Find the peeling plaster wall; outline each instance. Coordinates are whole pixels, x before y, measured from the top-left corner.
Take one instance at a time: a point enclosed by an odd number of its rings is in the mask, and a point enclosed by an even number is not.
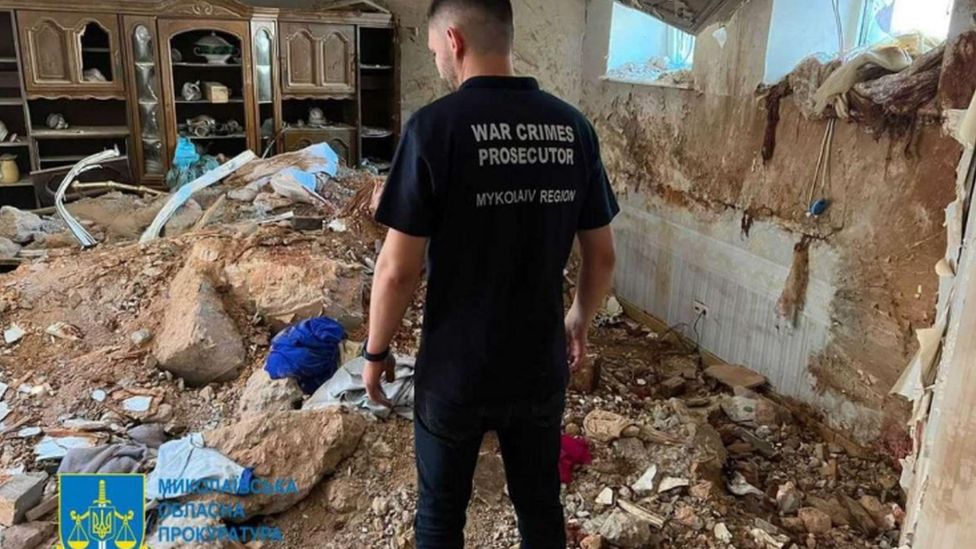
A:
[[[951,201],[960,147],[935,126],[922,126],[899,138],[874,138],[854,124],[838,123],[833,147],[832,178],[826,194],[834,203],[824,219],[816,224],[805,218],[810,184],[827,123],[804,119],[790,97],[783,99],[775,156],[765,167],[760,156],[767,114],[754,92],[763,75],[772,0],[751,0],[726,24],[727,40],[723,48],[713,36],[715,25],[699,34],[694,70],[698,91],[601,81],[609,31],[611,0],[594,0],[589,4],[584,52],[583,108],[595,122],[602,142],[604,158],[624,210],[614,227],[619,244],[618,295],[671,324],[685,323],[685,333],[695,338],[693,301],[702,301],[710,312],[698,327],[702,346],[730,362],[744,364],[765,374],[778,391],[819,408],[830,423],[865,441],[884,435],[892,448],[900,444],[906,405],[886,395],[915,350],[914,328],[931,324],[938,282],[932,268],[944,251],[943,209]],[[774,309],[791,266],[793,246],[805,233],[816,237],[810,248],[810,283],[804,308],[795,327],[776,319]]]
[[[544,89],[575,105],[580,103],[582,78],[580,62],[585,24],[586,0],[513,0],[516,27],[515,50],[515,67],[518,74],[536,76]],[[432,55],[427,48],[427,33],[426,12],[429,2],[416,0],[387,0],[386,5],[399,17],[401,40],[401,82],[402,122],[406,122],[411,114],[424,105],[448,93],[450,89],[438,76]]]

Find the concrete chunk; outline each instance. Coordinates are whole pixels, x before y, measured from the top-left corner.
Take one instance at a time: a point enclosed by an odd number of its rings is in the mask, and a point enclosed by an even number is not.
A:
[[[54,533],[55,525],[53,522],[31,522],[4,529],[0,536],[0,545],[5,549],[33,549],[39,546],[49,538]]]
[[[34,507],[41,501],[45,484],[48,478],[47,473],[42,472],[38,473],[29,473],[14,475],[0,481],[0,525],[11,526],[22,521],[26,512]]]
[[[161,330],[155,341],[154,354],[163,369],[181,377],[191,386],[200,386],[215,381],[226,381],[236,378],[246,355],[241,336],[234,322],[228,315],[213,281],[214,265],[223,252],[219,243],[203,241],[195,245],[185,266],[176,276],[170,286],[168,303]]]

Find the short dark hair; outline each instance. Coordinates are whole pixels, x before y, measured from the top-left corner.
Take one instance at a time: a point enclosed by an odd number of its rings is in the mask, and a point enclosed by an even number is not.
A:
[[[478,20],[472,22],[475,28],[467,29],[474,35],[468,38],[473,40],[472,47],[482,52],[510,52],[514,38],[514,21],[512,5],[510,0],[432,0],[428,12],[428,20],[432,20],[444,13],[450,11],[455,11],[460,14],[477,14]]]

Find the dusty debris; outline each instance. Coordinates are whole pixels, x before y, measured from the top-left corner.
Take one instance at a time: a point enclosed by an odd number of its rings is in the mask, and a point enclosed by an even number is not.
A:
[[[30,212],[23,211],[11,206],[2,206],[0,209],[0,237],[7,239],[14,244],[25,244],[31,241],[36,233],[43,231],[45,227],[45,221],[38,216]]]
[[[830,530],[832,522],[830,516],[817,508],[811,507],[805,507],[798,510],[798,516],[802,521],[807,532],[818,535],[826,534]]]
[[[55,523],[51,522],[30,522],[4,529],[0,534],[0,543],[6,549],[32,549],[39,546],[49,538],[53,533],[55,529]]]
[[[650,523],[632,514],[616,508],[605,520],[598,534],[612,544],[627,549],[638,549],[643,547],[649,542],[651,534]]]
[[[249,378],[240,398],[238,406],[238,412],[241,416],[252,413],[261,413],[290,410],[300,407],[304,394],[294,379],[288,378],[273,380],[263,368],[255,371]]]
[[[57,322],[45,328],[45,333],[54,337],[67,340],[76,341],[80,340],[85,336],[78,327],[65,322]]]
[[[276,329],[308,311],[349,310],[360,324],[365,318],[364,295],[383,230],[369,219],[369,201],[377,179],[354,173],[331,181],[320,193],[342,214],[324,214],[308,204],[295,205],[295,217],[321,217],[319,227],[301,233],[287,226],[258,226],[254,206],[227,199],[200,232],[157,239],[143,247],[109,241],[90,251],[67,250],[8,275],[0,290],[6,326],[15,321],[30,333],[4,350],[11,360],[0,364],[0,379],[16,388],[0,398],[8,407],[0,468],[34,470],[53,466],[72,446],[101,446],[116,438],[160,444],[188,433],[203,433],[206,440],[240,465],[255,466],[258,477],[297,477],[298,492],[283,499],[253,500],[246,510],[263,524],[282,528],[286,547],[407,547],[411,538],[416,488],[411,424],[399,418],[373,421],[351,412],[293,410],[303,399],[293,386],[273,387],[261,369]],[[808,528],[798,512],[781,517],[774,497],[780,485],[791,481],[804,497],[801,509],[813,508],[829,515],[832,525],[851,513],[835,499],[841,494],[860,502],[866,494],[878,499],[870,523],[896,521],[899,488],[878,478],[896,475],[889,462],[877,456],[834,452],[824,435],[786,418],[768,397],[726,384],[700,370],[700,356],[621,315],[594,329],[589,363],[598,366],[600,381],[586,391],[569,391],[564,430],[589,446],[587,464],[576,468],[562,495],[576,545],[610,548],[604,528],[619,539],[634,534],[662,547],[754,547],[755,517],[770,519],[765,536],[785,536],[802,546]],[[240,348],[239,377],[193,390],[189,381],[167,370],[156,350],[167,334],[171,301],[191,294],[173,291],[183,278],[209,283]],[[504,481],[497,453],[485,452],[478,497],[474,497],[465,538],[471,547],[510,547],[519,541],[515,520],[504,499]],[[832,528],[816,537],[819,547],[858,547],[879,541],[850,528]],[[422,320],[419,295],[396,341],[398,352],[415,353]],[[736,424],[722,412],[722,401],[738,397],[755,400],[754,419]],[[47,337],[42,331],[57,321],[77,326],[85,338],[79,341]],[[194,195],[204,209],[229,190],[226,182]],[[125,411],[124,400],[152,396],[147,411]],[[36,426],[44,431],[41,440],[14,438],[19,429]],[[347,224],[345,233],[321,228],[339,217]],[[681,480],[671,490],[656,491],[663,476]],[[595,501],[605,487],[614,498],[609,506]],[[349,336],[360,341],[366,329],[360,325]],[[294,297],[293,306],[276,308],[277,302]],[[327,265],[309,275],[308,264]],[[96,222],[92,234],[106,233]]]
[[[249,162],[257,158],[255,154],[249,150],[241,153],[220,166],[205,173],[195,180],[181,187],[171,195],[150,225],[140,237],[140,243],[146,243],[157,237],[170,219],[190,198],[193,194],[214,184],[231,174],[240,169]],[[186,225],[193,225],[202,214],[202,210],[198,216]]]
[[[41,501],[45,485],[48,479],[48,474],[41,472],[39,473],[27,473],[10,476],[0,478],[0,525],[11,526],[22,521],[26,513]]]
[[[247,517],[280,513],[305,498],[325,475],[332,472],[343,460],[354,452],[366,427],[366,419],[362,416],[335,408],[308,411],[283,411],[242,417],[236,424],[203,433],[206,444],[239,463],[253,464],[255,476],[267,479],[289,479],[295,482],[296,492],[281,494],[253,494],[243,497],[221,495],[218,499],[242,503]],[[309,440],[309,433],[314,433],[314,439]]]
[[[234,296],[256,313],[269,321],[275,330],[309,318],[324,316],[337,320],[348,329],[354,329],[363,323],[362,298],[364,283],[358,266],[333,259],[325,250],[313,248],[300,253],[288,253],[274,248],[257,247],[246,250],[225,266],[225,275]],[[299,286],[293,282],[299,279],[303,281]]]
[[[7,345],[10,345],[19,341],[27,334],[17,323],[13,323],[4,330],[4,340]]]
[[[802,503],[803,496],[797,489],[793,482],[788,482],[779,486],[776,495],[776,502],[779,510],[782,515],[790,515],[796,512]]]
[[[245,350],[241,342],[242,338],[233,320],[228,316],[211,274],[214,270],[213,263],[221,257],[222,249],[219,241],[207,240],[196,243],[186,264],[173,280],[169,290],[170,296],[160,332],[154,343],[154,355],[162,368],[179,376],[192,385],[202,385],[215,381],[226,381],[236,377],[245,357]]]
[[[595,410],[584,418],[583,423],[584,431],[588,437],[601,442],[608,443],[621,437],[624,430],[634,423],[623,416],[610,412],[601,410]]]

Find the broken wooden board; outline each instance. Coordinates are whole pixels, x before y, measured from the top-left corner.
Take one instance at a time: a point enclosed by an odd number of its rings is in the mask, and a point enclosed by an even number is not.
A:
[[[616,502],[620,508],[626,512],[649,523],[654,527],[658,529],[662,528],[665,522],[665,518],[655,514],[642,507],[625,500],[621,499]]]
[[[754,371],[739,365],[721,364],[714,364],[705,370],[705,375],[729,387],[742,387],[750,389],[759,387],[767,383],[766,377]]]

